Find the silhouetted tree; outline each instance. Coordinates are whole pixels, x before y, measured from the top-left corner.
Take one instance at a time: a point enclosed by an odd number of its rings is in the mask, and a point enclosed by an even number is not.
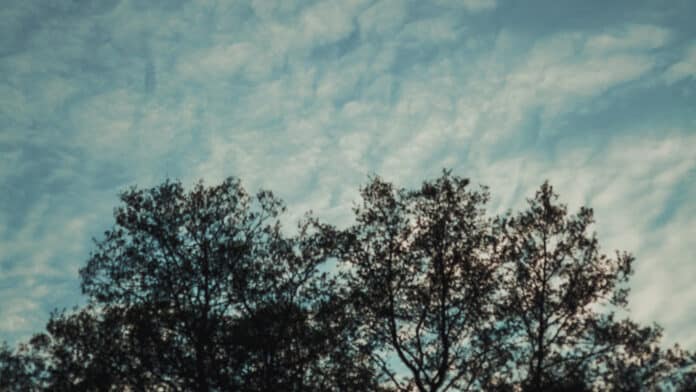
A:
[[[252,198],[234,178],[208,188],[199,183],[187,192],[179,182],[166,182],[151,189],[132,188],[121,194],[122,205],[114,211],[115,225],[101,237],[80,274],[89,303],[83,308],[53,313],[45,331],[14,350],[0,345],[0,390],[21,391],[415,391],[678,391],[696,391],[696,355],[676,347],[665,349],[660,344],[661,328],[641,326],[625,316],[633,257],[624,252],[610,258],[602,254],[593,228],[592,211],[586,207],[571,215],[548,184],[543,185],[523,211],[490,218],[484,210],[489,197],[486,188],[471,191],[469,181],[446,172],[415,190],[399,189],[377,177],[361,190],[362,202],[355,209],[356,223],[340,230],[307,215],[292,236],[283,233],[278,219],[285,208],[270,192],[262,191]]]
[[[661,328],[657,326],[649,327],[640,327],[629,320],[624,320],[619,325],[614,327],[614,335],[611,335],[615,343],[612,353],[604,363],[605,371],[599,372],[597,384],[605,390],[624,391],[663,390],[668,391],[696,391],[696,353],[690,353],[682,349],[677,345],[667,349],[660,347]]]
[[[493,382],[497,367],[505,362],[495,338],[501,326],[496,322],[493,305],[498,295],[498,263],[491,255],[490,220],[485,217],[483,207],[488,198],[487,190],[473,191],[468,189],[468,180],[455,177],[446,172],[438,180],[424,183],[421,189],[414,191],[398,190],[377,177],[362,189],[362,204],[355,209],[357,223],[342,233],[340,258],[348,272],[345,279],[352,290],[360,316],[362,340],[373,344],[372,359],[393,386],[401,390],[435,391],[481,389]]]
[[[50,364],[48,368],[47,389],[55,391],[106,391],[130,389],[135,390],[179,390],[177,380],[171,378],[175,373],[172,366],[175,362],[170,356],[170,342],[156,339],[162,336],[156,334],[158,319],[151,316],[150,312],[141,307],[125,308],[105,306],[97,309],[92,306],[69,312],[55,312],[48,323],[46,333],[36,336],[41,344],[38,348],[50,357]]]
[[[626,253],[617,253],[614,259],[601,254],[596,235],[588,231],[594,222],[592,210],[582,207],[576,215],[568,215],[566,205],[559,204],[551,186],[546,182],[530,201],[527,209],[514,216],[509,213],[496,220],[494,253],[506,270],[497,283],[506,293],[499,302],[499,321],[506,324],[510,333],[506,338],[511,350],[509,376],[511,383],[530,391],[610,389],[623,390],[655,390],[687,364],[687,354],[677,349],[662,353],[658,348],[659,328],[641,327],[629,320],[616,320],[615,312],[626,308],[628,291],[626,284],[632,272],[633,257]]]
[[[341,325],[332,325],[326,317],[337,317],[340,312],[332,278],[318,269],[326,259],[327,249],[318,239],[323,237],[312,234],[312,219],[306,220],[296,237],[288,238],[282,234],[278,217],[285,207],[271,193],[262,191],[255,198],[249,197],[237,180],[229,179],[211,188],[198,184],[188,194],[178,182],[168,182],[148,190],[132,189],[120,195],[124,205],[115,210],[116,226],[107,232],[81,273],[83,290],[95,304],[95,311],[57,319],[52,326],[58,341],[57,353],[68,352],[58,363],[86,364],[82,371],[106,372],[110,375],[95,374],[95,380],[122,380],[134,386],[148,379],[154,385],[168,385],[173,390],[331,390],[336,383],[334,376],[346,377],[345,368],[360,368],[361,361],[350,352],[336,353],[337,338],[344,337]],[[129,362],[128,369],[105,367],[98,361],[111,361]],[[94,342],[109,338],[120,344],[118,348],[97,347]],[[362,371],[363,382],[369,382],[369,371]],[[86,375],[71,378],[85,383]]]

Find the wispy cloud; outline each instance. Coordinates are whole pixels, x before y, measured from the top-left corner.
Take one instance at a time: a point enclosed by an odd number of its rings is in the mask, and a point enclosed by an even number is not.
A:
[[[669,67],[666,71],[664,76],[666,81],[671,84],[686,79],[692,79],[696,78],[696,44],[691,44],[685,52],[683,58]]]
[[[489,0],[416,2],[395,0],[372,1],[270,2],[187,1],[144,3],[123,0],[79,5],[71,3],[16,2],[0,11],[0,287],[0,338],[15,339],[40,329],[52,307],[71,306],[79,301],[76,271],[87,257],[91,239],[108,227],[117,192],[130,184],[150,186],[169,176],[191,183],[201,177],[210,183],[237,174],[250,189],[271,188],[290,204],[290,222],[310,209],[333,223],[348,224],[358,188],[372,172],[410,187],[448,167],[492,188],[494,210],[520,207],[544,179],[550,179],[570,206],[596,206],[599,233],[607,251],[626,248],[638,256],[632,309],[637,319],[664,323],[668,338],[696,344],[689,335],[696,296],[685,277],[695,273],[688,243],[696,219],[694,161],[696,118],[693,111],[696,63],[693,25],[682,20],[694,5],[675,5],[673,11],[619,2],[601,11],[578,5],[566,6],[544,1],[524,7]]]

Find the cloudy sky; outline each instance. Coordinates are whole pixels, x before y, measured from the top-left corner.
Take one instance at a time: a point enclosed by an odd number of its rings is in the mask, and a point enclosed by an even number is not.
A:
[[[337,225],[349,224],[358,189],[372,172],[408,188],[447,169],[491,187],[493,212],[519,208],[547,178],[573,210],[583,204],[595,208],[599,237],[606,253],[622,248],[638,256],[630,308],[637,320],[663,324],[667,340],[696,348],[696,109],[696,1],[657,1],[349,0],[319,2],[259,0],[231,1],[5,0],[0,10],[0,340],[16,341],[42,329],[51,310],[80,304],[78,271],[91,250],[91,240],[110,226],[118,192],[131,185],[154,186],[170,176],[189,184],[202,177],[209,184],[234,174],[250,189],[271,188],[289,204],[289,222],[309,210]]]

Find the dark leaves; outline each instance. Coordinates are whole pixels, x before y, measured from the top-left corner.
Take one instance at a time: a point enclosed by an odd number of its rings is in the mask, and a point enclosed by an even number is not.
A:
[[[105,391],[117,390],[158,391],[490,391],[693,390],[696,385],[696,355],[677,347],[666,349],[660,345],[661,329],[657,326],[646,327],[615,315],[625,313],[633,257],[627,253],[604,256],[592,228],[595,220],[589,207],[570,214],[548,183],[542,185],[523,211],[489,218],[485,210],[489,195],[486,188],[472,189],[469,181],[446,172],[414,190],[400,189],[376,176],[361,191],[362,200],[354,209],[356,223],[345,229],[334,228],[309,214],[299,223],[295,235],[286,235],[279,224],[285,205],[268,190],[250,196],[233,177],[211,187],[199,182],[188,191],[176,180],[148,189],[131,188],[120,194],[121,204],[114,211],[114,226],[99,240],[80,274],[89,305],[69,312],[54,312],[45,331],[14,350],[0,346],[0,390]]]

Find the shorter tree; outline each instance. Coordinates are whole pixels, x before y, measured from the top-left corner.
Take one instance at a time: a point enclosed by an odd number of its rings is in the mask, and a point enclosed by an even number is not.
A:
[[[694,363],[685,352],[677,348],[665,351],[659,349],[660,328],[656,327],[641,327],[628,319],[616,320],[616,311],[626,310],[628,289],[626,285],[632,272],[633,257],[626,253],[617,253],[613,259],[600,253],[597,237],[588,231],[594,222],[592,210],[582,207],[576,215],[568,215],[566,206],[557,203],[557,197],[549,183],[544,183],[533,199],[528,200],[528,208],[515,216],[509,213],[497,219],[494,225],[496,242],[494,251],[505,271],[498,283],[505,294],[498,303],[499,320],[509,327],[506,339],[510,351],[509,382],[530,391],[551,390],[589,390],[599,388],[605,390],[654,390],[674,383],[675,378],[683,379],[681,370]]]

